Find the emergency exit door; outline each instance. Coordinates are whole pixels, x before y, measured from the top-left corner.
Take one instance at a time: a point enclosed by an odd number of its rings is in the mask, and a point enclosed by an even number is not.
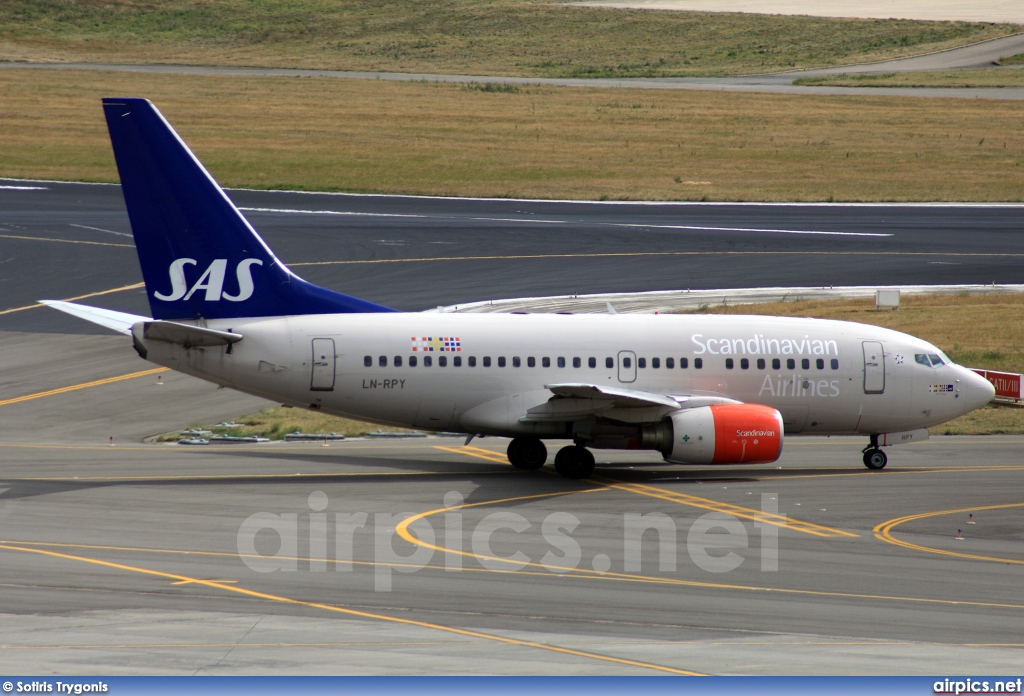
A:
[[[884,353],[882,343],[874,341],[863,341],[864,367],[864,393],[869,394],[880,394],[884,392],[885,382],[885,376]]]
[[[312,358],[311,391],[333,391],[335,383],[335,366],[336,360],[334,339],[325,338],[314,338],[312,342]]]

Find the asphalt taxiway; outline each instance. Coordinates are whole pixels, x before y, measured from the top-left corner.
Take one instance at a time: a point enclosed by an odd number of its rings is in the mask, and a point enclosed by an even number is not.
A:
[[[3,304],[0,325],[0,671],[42,674],[535,674],[925,674],[1012,673],[1022,663],[1022,437],[939,438],[892,451],[885,471],[869,472],[860,463],[861,439],[790,439],[777,465],[707,469],[665,466],[651,453],[598,452],[599,476],[588,483],[510,469],[499,439],[309,444],[191,447],[142,443],[143,437],[194,422],[216,422],[268,405],[142,362],[124,337],[93,333],[88,325],[35,305],[35,299],[89,296],[81,301],[144,314],[146,306],[118,187],[1,181],[0,196]],[[476,299],[595,289],[680,289],[693,276],[709,287],[767,285],[780,274],[883,278],[889,283],[964,277],[1020,284],[1017,207],[734,206],[606,205],[231,192],[250,215],[281,257],[313,281],[409,310]],[[658,527],[634,538],[638,522]]]
[[[3,618],[0,671],[39,674],[430,674],[966,674],[1011,672],[1021,664],[1021,483],[1020,438],[941,438],[895,453],[886,472],[870,472],[858,464],[860,442],[846,439],[791,440],[778,466],[703,470],[658,466],[656,456],[601,452],[599,476],[592,482],[570,482],[543,471],[524,475],[502,461],[502,442],[482,440],[468,447],[442,438],[405,444],[364,442],[231,448],[148,445],[98,446],[3,442],[4,473],[0,498]],[[644,518],[659,527],[634,543],[626,532]]]

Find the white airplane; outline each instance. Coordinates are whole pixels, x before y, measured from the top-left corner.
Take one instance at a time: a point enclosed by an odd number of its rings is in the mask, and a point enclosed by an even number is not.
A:
[[[136,352],[148,361],[233,389],[291,405],[376,423],[466,434],[509,437],[508,458],[516,468],[531,470],[546,464],[545,438],[571,440],[553,459],[558,474],[584,479],[595,471],[591,448],[658,450],[669,463],[707,465],[769,463],[780,457],[784,434],[862,434],[870,437],[862,461],[873,470],[887,465],[883,446],[927,438],[927,428],[976,409],[995,397],[991,383],[953,362],[931,343],[894,331],[851,322],[758,316],[403,313],[309,284],[292,273],[266,245],[151,102],[136,98],[107,98],[103,103],[153,318],[56,301],[48,305],[131,336]]]

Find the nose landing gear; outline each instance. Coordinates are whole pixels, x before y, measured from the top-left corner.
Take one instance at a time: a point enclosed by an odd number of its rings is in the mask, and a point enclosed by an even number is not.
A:
[[[870,435],[870,443],[863,451],[863,462],[866,467],[873,470],[881,470],[887,465],[887,456],[878,446],[878,435]]]

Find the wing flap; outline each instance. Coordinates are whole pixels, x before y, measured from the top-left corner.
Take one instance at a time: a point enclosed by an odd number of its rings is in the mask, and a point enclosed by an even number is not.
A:
[[[568,421],[593,416],[629,423],[656,422],[672,411],[716,404],[737,403],[741,402],[719,395],[665,395],[637,390],[581,383],[545,385],[555,395],[545,402],[529,408],[519,422],[549,422]]]
[[[557,397],[609,401],[617,408],[660,406],[670,408],[680,408],[680,403],[673,397],[649,392],[581,383],[545,385]]]

